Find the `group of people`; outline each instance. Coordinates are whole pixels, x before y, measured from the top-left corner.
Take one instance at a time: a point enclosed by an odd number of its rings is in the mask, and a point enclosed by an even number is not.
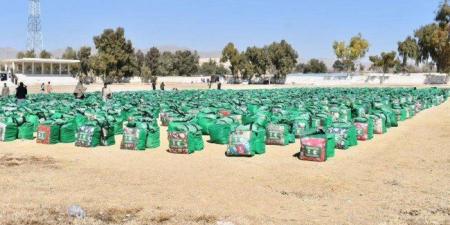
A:
[[[16,89],[16,93],[15,95],[18,103],[19,103],[23,102],[26,98],[28,93],[27,86],[25,86],[23,82],[20,82],[18,87]],[[8,97],[10,94],[10,90],[6,83],[4,83],[4,85],[2,89],[1,96],[3,98]]]
[[[40,89],[41,93],[45,93],[50,94],[53,92],[53,88],[50,81],[49,81],[47,85],[44,84],[46,83],[42,83],[40,87]]]
[[[152,89],[155,90],[156,90],[156,81],[154,80],[150,83],[152,83]],[[160,85],[160,88],[163,92],[165,89],[165,84],[163,81]]]

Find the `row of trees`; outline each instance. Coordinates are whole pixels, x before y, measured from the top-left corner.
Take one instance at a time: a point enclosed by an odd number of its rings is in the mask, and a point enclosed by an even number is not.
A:
[[[373,64],[371,69],[378,69],[385,73],[386,73],[393,69],[397,72],[411,72],[412,67],[408,66],[408,61],[412,60],[417,67],[421,63],[428,65],[435,65],[438,72],[446,73],[450,73],[450,7],[447,1],[441,4],[435,18],[435,22],[421,27],[414,32],[414,36],[408,36],[404,41],[398,42],[398,54],[402,59],[398,59],[396,51],[387,52],[383,52],[378,56],[374,56],[368,57]]]
[[[61,58],[68,59],[77,59],[81,61],[80,67],[72,69],[86,76],[90,74],[101,76],[106,80],[115,81],[121,81],[125,78],[137,75],[146,81],[158,76],[190,76],[198,74],[209,75],[221,75],[231,73],[235,78],[250,79],[254,77],[261,77],[267,74],[273,74],[276,80],[283,79],[288,74],[294,71],[308,73],[324,73],[328,70],[324,62],[314,59],[304,64],[298,64],[298,54],[290,44],[284,40],[261,47],[249,47],[244,51],[239,51],[233,43],[228,43],[222,51],[220,62],[229,64],[229,69],[215,61],[211,60],[199,66],[199,56],[197,52],[188,50],[172,52],[160,52],[156,47],[150,48],[147,52],[135,51],[132,42],[125,37],[125,32],[123,28],[107,29],[101,34],[93,38],[97,54],[92,55],[92,49],[88,47],[81,47],[78,51],[68,47]],[[424,26],[415,31],[414,36],[409,36],[403,41],[398,43],[398,52],[384,52],[377,56],[368,57],[372,63],[371,69],[388,72],[394,68],[397,72],[410,70],[408,60],[413,60],[417,66],[420,63],[428,64],[433,63],[439,72],[450,72],[450,9],[446,0],[440,7],[436,16],[435,22]],[[359,34],[350,39],[348,43],[344,41],[335,41],[332,46],[337,59],[333,65],[335,71],[350,73],[357,70],[363,70],[360,60],[365,57],[369,49],[369,42]],[[17,58],[33,58],[38,56],[34,51],[18,52]],[[45,50],[39,53],[39,58],[49,58],[53,56]]]
[[[275,80],[283,79],[289,73],[293,71],[297,64],[298,54],[291,45],[284,40],[280,42],[274,42],[268,46],[260,47],[252,46],[254,47],[249,47],[244,51],[240,53],[233,43],[230,43],[226,45],[222,52],[221,62],[230,64],[231,73],[235,78],[250,79],[254,77],[260,77],[265,75],[268,73],[274,74]]]

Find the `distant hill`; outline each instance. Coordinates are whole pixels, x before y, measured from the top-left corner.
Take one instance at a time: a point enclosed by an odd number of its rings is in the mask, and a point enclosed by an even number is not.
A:
[[[15,58],[18,52],[16,49],[7,47],[4,48],[0,47],[0,59],[6,59]]]

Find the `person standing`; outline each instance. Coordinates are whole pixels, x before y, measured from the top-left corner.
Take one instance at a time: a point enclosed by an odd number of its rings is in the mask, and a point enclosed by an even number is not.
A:
[[[43,95],[45,92],[45,83],[42,83],[40,87],[40,91]]]
[[[47,92],[47,94],[51,94],[53,91],[53,87],[51,86],[51,82],[49,81],[46,88]]]
[[[165,84],[163,81],[160,86],[160,88],[163,92],[165,88]]]
[[[8,97],[10,94],[10,90],[6,83],[4,83],[4,87],[2,89],[1,96],[4,98]]]
[[[17,103],[19,104],[26,100],[27,94],[27,87],[22,83],[24,82],[20,82],[19,86],[16,89],[16,95]]]
[[[152,88],[155,92],[156,89],[156,79],[155,78],[151,78]]]
[[[222,86],[222,83],[219,81],[217,85],[217,89],[220,90],[221,90]]]
[[[103,88],[102,89],[102,98],[104,101],[108,101],[107,100],[112,98],[112,93],[107,84],[105,83]]]
[[[83,85],[82,81],[79,81],[74,91],[74,97],[77,99],[84,99],[85,97],[85,93],[86,89]]]

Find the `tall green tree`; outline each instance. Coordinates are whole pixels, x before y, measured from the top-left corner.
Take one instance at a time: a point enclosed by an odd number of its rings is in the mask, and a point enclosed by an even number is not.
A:
[[[239,52],[233,43],[228,43],[224,48],[222,51],[222,52],[221,62],[224,63],[229,62],[230,64],[230,69],[233,76],[233,77],[237,77],[239,74],[240,57],[240,53]]]
[[[104,65],[93,64],[99,67],[97,71],[102,71],[104,75],[104,80],[120,82],[124,78],[133,76],[137,69],[133,45],[131,41],[125,38],[125,33],[124,29],[119,27],[115,30],[111,29],[107,29],[100,35],[94,37],[94,42],[98,53],[96,62],[102,61]]]
[[[158,59],[158,64],[156,72],[156,76],[173,76],[178,74],[178,72],[176,69],[176,58],[174,54],[170,52],[163,52]]]
[[[36,54],[34,50],[28,50],[30,51],[22,52],[23,51],[18,52],[16,56],[18,59],[27,58],[36,58]]]
[[[326,65],[323,61],[316,59],[312,59],[307,62],[309,63],[303,64],[299,64],[297,67],[297,72],[308,73],[326,73],[328,70]]]
[[[372,63],[373,63],[372,68],[379,68],[383,71],[383,76],[380,82],[383,83],[385,79],[385,74],[389,72],[389,70],[393,68],[400,63],[396,58],[396,53],[397,52],[393,51],[391,52],[385,53],[387,52],[382,52],[380,56],[370,56],[369,58]]]
[[[333,47],[336,57],[345,68],[349,74],[355,66],[355,62],[365,56],[369,49],[369,42],[363,38],[361,34],[357,34],[359,35],[352,37],[348,45],[343,41],[336,41],[333,43]]]
[[[40,53],[39,57],[41,58],[48,59],[52,57],[51,53],[45,50],[42,50]]]
[[[254,73],[259,77],[266,74],[271,64],[267,48],[250,47],[245,51],[245,56],[251,66]]]
[[[256,72],[256,66],[253,64],[251,62],[245,52],[243,52],[238,56],[239,58],[239,64],[238,66],[242,79],[251,80],[255,74]]]
[[[85,75],[87,77],[91,69],[91,47],[84,46],[80,48],[77,54],[77,57],[80,61],[80,69],[81,73]]]
[[[208,62],[201,64],[199,70],[199,74],[207,76],[220,75],[224,75],[230,72],[222,65],[218,65],[216,61],[210,59]]]
[[[145,57],[144,53],[140,50],[138,50],[135,55],[136,64],[138,75],[139,76],[143,75],[142,74],[142,68],[144,67],[145,63]]]
[[[450,72],[450,25],[449,21],[450,15],[450,7],[446,0],[440,7],[437,13],[435,20],[437,22],[423,26],[414,32],[416,37],[420,52],[420,59],[422,62],[426,62],[430,59],[435,62],[438,72]]]
[[[283,40],[279,43],[275,42],[268,46],[268,52],[271,63],[275,70],[275,79],[285,79],[286,75],[292,72],[295,67],[297,63],[298,54],[289,43]]]
[[[408,59],[412,59],[415,61],[416,65],[418,65],[420,60],[420,54],[419,47],[416,40],[410,36],[408,36],[404,41],[400,42],[398,42],[398,50],[399,54],[402,58],[402,65],[405,69],[406,68]]]
[[[65,51],[62,56],[63,59],[77,59],[77,52],[71,47],[67,47],[65,50]]]
[[[145,56],[145,65],[150,69],[150,73],[154,76],[156,75],[158,69],[159,63],[159,59],[161,55],[159,50],[155,47],[153,47],[149,49]]]
[[[199,56],[194,50],[194,52],[187,50],[183,51],[176,51],[174,55],[175,59],[175,63],[174,67],[176,68],[177,74],[175,75],[184,76],[191,76],[197,73],[198,72]]]

